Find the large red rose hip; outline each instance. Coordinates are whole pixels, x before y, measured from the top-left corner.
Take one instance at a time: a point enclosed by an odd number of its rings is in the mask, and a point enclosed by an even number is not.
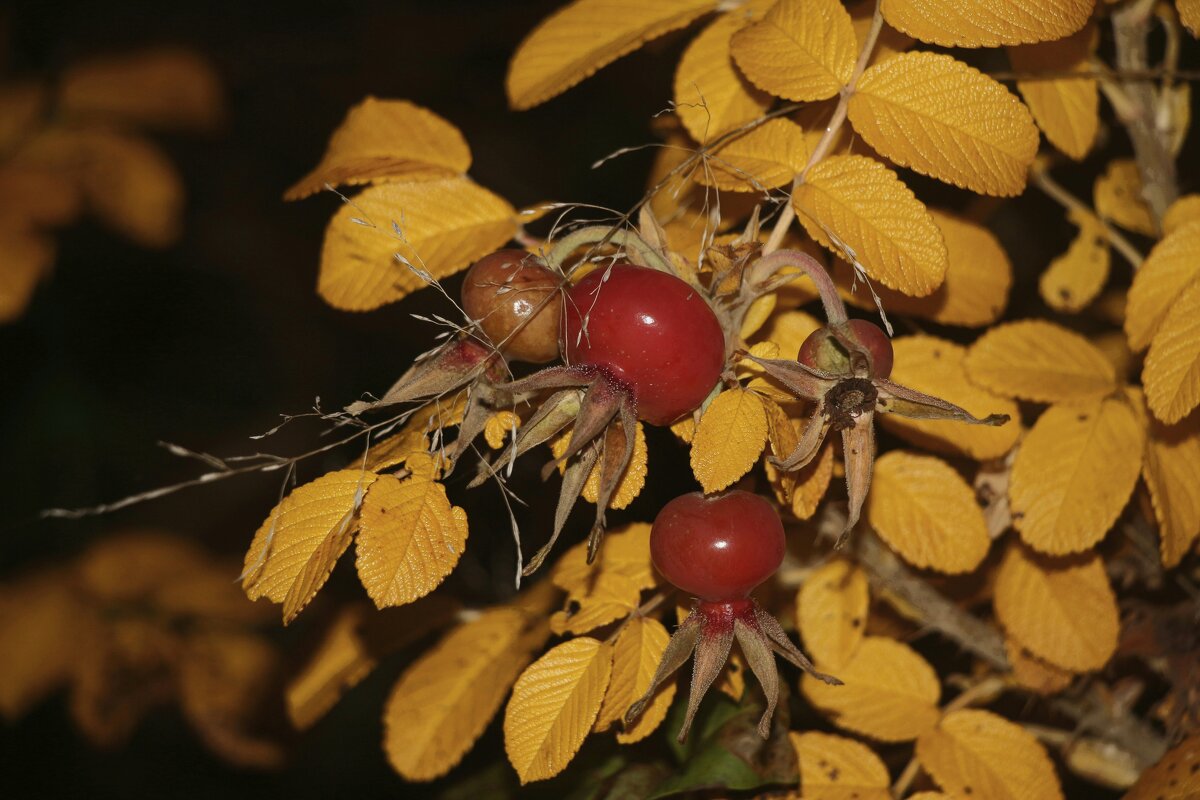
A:
[[[775,572],[782,561],[785,549],[785,537],[780,517],[771,504],[759,495],[739,490],[733,490],[710,498],[696,492],[677,497],[662,508],[654,521],[650,541],[652,562],[668,581],[684,591],[707,601],[721,601],[741,599]]]
[[[719,380],[725,361],[725,339],[720,324],[707,302],[694,288],[673,275],[619,261],[608,268],[596,269],[568,291],[561,342],[564,357],[568,364],[594,366],[605,371],[633,392],[638,418],[655,425],[668,425],[699,406]]]

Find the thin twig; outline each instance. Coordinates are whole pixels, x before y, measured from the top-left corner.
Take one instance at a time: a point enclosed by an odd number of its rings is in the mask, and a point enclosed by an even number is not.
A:
[[[1074,196],[1050,177],[1047,171],[1035,163],[1030,170],[1030,176],[1034,183],[1051,198],[1068,209],[1073,209],[1084,213],[1094,218],[1102,228],[1111,245],[1130,263],[1135,271],[1140,267],[1145,257],[1117,230],[1097,214],[1093,208]]]

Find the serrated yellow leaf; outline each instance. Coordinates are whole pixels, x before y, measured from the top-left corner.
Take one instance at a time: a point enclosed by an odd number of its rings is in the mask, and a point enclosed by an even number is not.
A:
[[[887,768],[877,755],[867,746],[857,741],[839,736],[810,731],[802,733],[789,732],[789,738],[796,752],[800,775],[800,789],[804,800],[847,800],[854,797],[863,800],[890,800],[889,784],[890,780]]]
[[[582,586],[571,590],[568,595],[566,609],[554,612],[549,619],[550,629],[556,636],[567,633],[582,634],[629,616],[639,606],[640,588],[637,581],[624,574],[615,571],[600,569]]]
[[[266,597],[276,603],[284,603],[285,622],[294,617],[323,585],[338,558],[348,547],[357,525],[356,517],[364,495],[378,477],[375,473],[353,469],[332,472],[295,489],[272,510],[256,534],[246,555],[242,585],[250,600]]]
[[[982,562],[991,544],[983,513],[975,499],[974,491],[954,469],[940,459],[897,450],[889,452],[876,460],[866,512],[870,523],[889,546],[914,566],[952,574],[972,571]]]
[[[624,509],[639,495],[644,486],[648,470],[648,452],[643,425],[639,422],[636,429],[634,447],[630,461],[609,502],[609,509]],[[602,464],[598,462],[592,469],[582,490],[582,495],[587,501],[595,503],[598,497]],[[551,449],[556,459],[565,452],[570,440],[569,431],[551,441]],[[559,463],[559,473],[565,472],[566,463]]]
[[[358,683],[374,669],[378,658],[370,652],[359,631],[363,621],[362,605],[344,609],[325,634],[320,646],[305,666],[288,684],[285,697],[289,719],[297,729],[304,730],[310,727],[333,706],[341,694]]]
[[[107,226],[140,246],[161,249],[174,243],[180,234],[185,192],[180,174],[168,157],[152,142],[139,136],[95,128],[74,130],[65,128],[53,128],[38,135],[13,157],[14,165],[45,168],[78,182],[90,210]]]
[[[1108,278],[1110,263],[1110,252],[1105,232],[1099,221],[1090,215],[1070,214],[1073,220],[1080,224],[1079,231],[1066,252],[1052,261],[1039,280],[1039,292],[1048,306],[1060,312],[1076,313],[1088,305],[1099,295]]]
[[[31,299],[36,285],[53,265],[56,249],[53,239],[35,230],[32,226],[9,220],[0,222],[0,323],[10,322],[21,316]]]
[[[801,687],[806,697],[839,726],[885,742],[913,740],[938,722],[940,685],[935,671],[924,659],[905,644],[890,638],[869,636],[864,638],[854,656],[835,675],[845,683],[841,686],[831,686],[806,673],[802,678]]]
[[[773,312],[778,302],[778,295],[773,292],[759,297],[752,302],[747,310],[738,334],[742,340],[746,340],[759,330]]]
[[[849,14],[838,0],[779,0],[760,21],[737,32],[731,40],[730,51],[738,66],[755,86],[776,96],[801,102],[821,100],[835,96],[850,80],[857,53],[855,35]]]
[[[1189,420],[1174,426],[1165,426],[1156,421],[1151,422],[1142,474],[1149,491],[1159,527],[1160,551],[1164,567],[1171,568],[1177,566],[1200,534],[1200,434],[1194,421]]]
[[[971,796],[996,800],[1059,800],[1063,797],[1053,764],[1042,746],[1034,736],[1019,725],[986,710],[964,709],[948,713],[936,727],[923,734],[917,742],[916,755],[922,766],[944,790],[954,796]]]
[[[618,58],[635,50],[647,41],[687,25],[706,12],[715,9],[714,0],[664,0],[648,4],[635,0],[576,0],[545,19],[520,43],[510,62],[505,84],[510,106],[518,110],[529,109],[565,91]]]
[[[520,423],[519,417],[511,411],[501,410],[490,417],[485,425],[484,432],[484,438],[491,449],[499,449],[504,446],[505,440],[510,434],[514,435]]]
[[[964,365],[967,349],[956,343],[930,336],[918,335],[901,337],[892,340],[895,363],[891,379],[899,384],[958,405],[979,418],[995,413],[1007,414],[1014,420],[1019,420],[1019,409],[1016,403],[979,387],[968,379]],[[1008,453],[1020,434],[1020,426],[1015,421],[1001,426],[969,426],[949,424],[943,421],[912,419],[893,414],[881,414],[876,417],[884,427],[916,445],[951,454],[963,454],[978,460],[996,458]]]
[[[574,546],[558,561],[551,574],[552,583],[574,595],[583,592],[600,573],[616,573],[630,579],[640,590],[654,587],[656,583],[650,555],[649,538],[652,526],[648,523],[634,522],[608,531],[595,563],[588,565],[586,541]]]
[[[581,637],[556,646],[527,668],[517,681],[505,713],[504,726],[505,749],[510,762],[516,770],[522,784],[549,778],[560,773],[575,755],[596,719],[609,682],[613,661],[613,648],[594,639]]]
[[[1074,673],[1053,665],[1035,656],[1010,637],[1005,639],[1005,650],[1008,662],[1011,668],[1013,680],[1020,686],[1043,696],[1056,694],[1069,686],[1075,677]]]
[[[1142,376],[1148,406],[1157,418],[1170,425],[1181,420],[1200,404],[1200,282],[1194,282],[1174,302],[1155,335],[1147,354]]]
[[[890,25],[922,41],[950,47],[991,47],[1034,43],[1059,39],[1078,31],[1089,20],[1095,0],[971,0],[883,0],[882,9],[885,19]]]
[[[755,464],[765,445],[768,431],[766,412],[761,399],[754,392],[738,388],[725,390],[715,398],[704,413],[696,430],[691,449],[691,464],[693,472],[706,493],[716,492],[729,486],[746,474]]]
[[[796,623],[804,642],[806,652],[821,669],[836,673],[852,659],[864,637],[869,607],[869,590],[866,575],[861,569],[845,559],[835,559],[820,567],[806,578],[796,598]]]
[[[1084,551],[1103,538],[1119,516],[1133,490],[1141,468],[1145,434],[1136,415],[1126,402],[1115,399],[1102,399],[1079,404],[1052,406],[1043,413],[1021,444],[1014,461],[1008,494],[1016,528],[1025,542],[1041,552],[1057,555]]]
[[[327,150],[316,168],[290,188],[284,195],[285,200],[298,200],[318,192],[326,186],[354,185],[372,182],[418,181],[449,177],[466,172],[471,162],[470,150],[460,131],[450,123],[431,111],[405,100],[382,100],[369,96],[363,102],[351,108],[331,137]]]
[[[1145,770],[1122,800],[1193,800],[1200,791],[1200,774],[1195,765],[1200,762],[1200,735],[1192,735],[1167,753],[1153,766]],[[1200,26],[1200,4],[1198,2],[1191,26],[1194,34]],[[1181,1],[1180,6],[1182,12],[1183,5]]]
[[[1009,635],[1035,655],[1056,666],[1077,672],[1101,669],[1115,651],[1119,629],[1119,614],[1115,597],[1105,572],[1103,560],[1095,553],[1056,559],[1036,554],[1014,541],[997,571],[993,600],[996,616]]]
[[[988,331],[969,348],[964,363],[969,378],[975,383],[1001,395],[1041,402],[1075,401],[1091,399],[1111,393],[1116,389],[1116,377],[1112,366],[1100,351],[1081,335],[1048,321],[1030,319],[1003,324]]]
[[[1115,159],[1109,163],[1104,173],[1096,178],[1093,189],[1093,204],[1098,214],[1106,220],[1110,220],[1127,229],[1149,236],[1157,236],[1158,230],[1154,217],[1142,194],[1143,189],[1140,175],[1136,163],[1130,159]]]
[[[1017,87],[1039,126],[1051,144],[1073,159],[1080,160],[1091,150],[1099,125],[1099,96],[1097,82],[1094,78],[1049,78],[1017,81]],[[1009,48],[1008,55],[1014,70],[1023,73],[1058,75],[1073,72],[1087,72],[1092,69],[1089,62],[1095,30],[1086,27],[1068,37],[1054,41]]]
[[[174,129],[211,130],[222,122],[224,115],[220,80],[212,65],[197,53],[182,48],[160,47],[139,52],[99,57],[68,68],[61,77],[57,97],[58,111],[70,118],[96,118],[145,126]]]
[[[699,142],[705,143],[734,128],[758,118],[770,106],[771,96],[750,84],[735,67],[730,52],[730,38],[762,12],[765,2],[755,2],[721,16],[697,36],[684,51],[675,74],[673,93],[676,113],[688,133]]]
[[[1179,15],[1181,21],[1194,37],[1200,37],[1200,0],[1176,0],[1176,5]]]
[[[356,564],[359,576],[368,594],[379,608],[410,603],[434,590],[455,567],[465,548],[468,531],[466,512],[451,505],[441,484],[427,478],[415,476],[405,481],[386,475],[379,477],[367,492],[360,516]]]
[[[646,692],[671,636],[659,621],[651,618],[636,617],[631,619],[618,636],[614,646],[612,675],[595,726],[596,730],[604,730],[620,722],[631,705]],[[661,689],[634,725],[617,733],[618,743],[629,744],[642,740],[656,729],[665,717],[675,693],[676,683],[668,682]]]
[[[1191,222],[1200,220],[1200,194],[1188,194],[1179,198],[1170,205],[1166,211],[1162,221],[1164,235],[1169,235],[1177,229]]]
[[[834,448],[830,445],[825,445],[819,454],[811,463],[794,473],[795,483],[791,498],[791,507],[793,515],[799,519],[809,519],[814,515],[829,486],[835,470]]]
[[[759,192],[789,184],[797,173],[802,170],[808,161],[810,149],[804,132],[800,126],[788,119],[776,118],[746,132],[713,150],[706,159],[704,168],[697,171],[695,177],[700,184],[737,192]]]
[[[1173,305],[1200,278],[1200,219],[1181,224],[1154,247],[1134,276],[1127,298],[1125,328],[1132,350],[1139,351],[1149,346]]]
[[[834,252],[846,257],[831,236],[853,252],[869,276],[896,290],[915,296],[929,295],[943,282],[948,265],[946,248],[940,232],[929,213],[896,174],[873,159],[862,156],[832,156],[821,161],[808,172],[805,183],[793,192],[793,203],[808,234]]]
[[[1027,170],[1037,152],[1038,134],[1027,108],[1000,83],[948,55],[924,52],[902,54],[868,69],[858,82],[848,106],[848,116],[855,129],[871,147],[898,164],[962,188],[985,194],[1010,197],[1024,190]]]
[[[453,630],[437,646],[419,658],[403,674],[391,692],[384,709],[384,749],[392,766],[408,781],[428,781],[445,774],[458,763],[487,727],[511,686],[532,656],[530,645],[521,639],[527,617],[517,609],[500,607],[483,612],[479,617]]]
[[[342,310],[366,311],[400,299],[429,282],[413,269],[423,270],[434,279],[444,278],[469,265],[472,261],[504,244],[516,230],[515,211],[505,200],[462,177],[414,183],[386,184],[367,188],[340,208],[326,229],[317,291],[331,305]]]
[[[929,213],[943,236],[947,252],[948,265],[943,283],[932,293],[923,297],[912,297],[885,287],[874,287],[884,308],[889,312],[923,317],[939,323],[975,327],[992,324],[1004,313],[1012,280],[1012,267],[1005,251],[994,235],[983,224],[939,210],[930,208]],[[875,311],[875,300],[865,291],[848,292],[854,281],[853,271],[839,268],[834,275],[845,296],[854,306]]]

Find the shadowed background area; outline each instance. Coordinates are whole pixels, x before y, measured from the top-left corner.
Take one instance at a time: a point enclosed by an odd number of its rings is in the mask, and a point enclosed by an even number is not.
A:
[[[652,155],[636,152],[593,170],[592,163],[619,148],[653,141],[647,124],[670,98],[672,72],[686,35],[667,36],[532,112],[508,111],[502,84],[507,60],[521,38],[560,3],[556,0],[326,3],[150,2],[93,3],[14,0],[0,16],[8,44],[0,58],[6,77],[48,77],[87,57],[167,44],[191,47],[211,61],[225,85],[228,124],[207,137],[154,135],[182,174],[188,197],[181,240],[162,252],[140,249],[88,220],[61,230],[55,266],[21,319],[0,329],[0,455],[6,468],[0,487],[0,580],[38,564],[67,559],[109,531],[141,527],[168,529],[238,559],[279,493],[279,475],[255,475],[189,490],[104,517],[70,521],[36,519],[40,508],[89,506],[192,477],[203,468],[156,447],[158,439],[225,456],[265,450],[289,455],[314,447],[323,428],[302,419],[265,442],[248,439],[279,423],[279,415],[342,407],[367,391],[380,392],[432,341],[435,331],[409,314],[450,308],[429,292],[364,315],[330,309],[314,292],[323,230],[340,201],[330,193],[286,205],[282,191],[316,164],[333,129],[362,97],[405,98],[436,111],[461,129],[473,152],[472,177],[519,207],[545,200],[577,201],[625,210],[638,200]],[[312,730],[292,740],[287,768],[277,774],[239,771],[204,751],[174,711],[153,714],[118,753],[93,751],[72,727],[61,696],[38,706],[21,722],[0,727],[0,795],[93,797],[328,796],[437,796],[448,786],[407,787],[388,767],[380,748],[380,709],[403,661],[389,661]],[[459,482],[449,493],[472,517],[470,546],[448,589],[461,597],[489,602],[510,590],[513,554],[507,519],[494,488],[467,495]],[[1013,306],[1037,305],[1036,275],[1073,235],[1056,206],[1035,194],[1008,206],[993,223],[1017,271]],[[609,519],[649,518],[665,500],[692,487],[686,454],[665,431],[651,432],[652,479],[632,509]],[[290,654],[308,653],[339,598],[363,598],[347,557],[319,601],[288,629],[271,632]],[[552,511],[552,494],[536,487],[537,464],[527,461],[515,484],[534,488],[522,518],[535,543]],[[503,752],[495,723],[457,776],[491,768]],[[964,193],[917,178],[917,193],[949,207],[962,206]],[[345,463],[351,451],[340,451],[300,467],[302,482]],[[1184,191],[1193,190],[1194,163],[1181,163]],[[1090,155],[1088,164],[1102,165],[1121,142]],[[1032,223],[1057,220],[1042,236],[1026,235]],[[586,527],[581,522],[564,537],[573,541]]]

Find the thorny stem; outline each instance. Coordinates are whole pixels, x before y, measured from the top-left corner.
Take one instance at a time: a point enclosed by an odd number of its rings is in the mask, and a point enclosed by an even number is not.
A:
[[[1094,209],[1069,193],[1066,189],[1052,179],[1044,168],[1036,164],[1030,170],[1030,175],[1036,185],[1051,198],[1066,208],[1083,212],[1096,219],[1113,247],[1130,263],[1135,271],[1140,267],[1145,257],[1118,231],[1096,213]]]
[[[883,17],[881,11],[881,3],[877,0],[872,20],[850,79],[841,91],[838,103],[821,139],[817,143],[806,165],[793,181],[790,195],[794,193],[797,188],[802,185],[809,170],[825,157],[839,133],[847,115],[849,99],[853,95],[857,82],[866,68],[872,54],[883,24]],[[782,210],[763,250],[764,255],[769,255],[779,248],[787,231],[795,217],[795,210],[790,199]]]
[[[609,243],[637,251],[644,259],[658,270],[674,274],[672,267],[666,259],[635,232],[616,227],[602,226],[589,226],[575,231],[559,240],[546,255],[546,260],[551,268],[562,269],[562,263],[574,250],[585,244],[604,244]]]
[[[1137,109],[1136,115],[1124,122],[1130,137],[1143,186],[1143,194],[1157,226],[1161,226],[1161,221],[1168,207],[1179,195],[1174,161],[1169,154],[1165,139],[1155,124],[1156,97],[1153,85],[1147,81],[1132,81],[1124,88]],[[1120,72],[1145,70],[1147,66],[1147,37],[1155,0],[1140,0],[1113,11],[1112,20],[1115,43],[1116,66]]]

